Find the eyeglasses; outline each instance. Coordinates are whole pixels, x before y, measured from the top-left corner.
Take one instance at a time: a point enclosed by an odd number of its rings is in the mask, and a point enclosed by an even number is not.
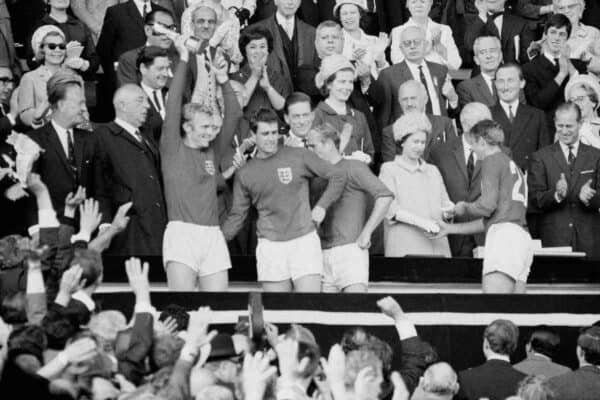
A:
[[[404,40],[401,42],[403,47],[413,47],[420,46],[423,42],[423,40],[421,39],[413,39],[411,40]]]
[[[57,49],[64,50],[66,49],[66,44],[64,43],[58,43],[60,44],[54,43],[45,43],[44,46],[46,46],[48,49],[53,50]]]
[[[14,79],[10,77],[0,77],[0,83],[1,83],[5,84],[14,83]]]
[[[571,102],[572,102],[576,103],[585,101],[585,100],[589,99],[589,96],[580,96],[576,97],[572,97],[568,100]]]

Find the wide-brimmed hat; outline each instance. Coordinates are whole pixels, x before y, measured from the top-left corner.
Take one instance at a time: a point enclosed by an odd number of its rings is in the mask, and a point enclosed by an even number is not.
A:
[[[64,41],[66,39],[65,34],[61,29],[54,25],[44,25],[36,29],[32,37],[31,42],[32,49],[35,55],[39,52],[41,44],[46,36],[51,33],[55,33],[62,37]]]
[[[355,68],[351,62],[344,56],[340,54],[334,54],[324,58],[321,63],[320,71],[315,75],[315,84],[318,89],[322,88],[327,80],[336,73],[341,70],[350,69],[355,73]]]
[[[368,10],[367,1],[365,0],[336,0],[335,7],[334,5],[333,12],[334,16],[338,10],[342,5],[347,4],[352,4],[357,6],[364,11]]]

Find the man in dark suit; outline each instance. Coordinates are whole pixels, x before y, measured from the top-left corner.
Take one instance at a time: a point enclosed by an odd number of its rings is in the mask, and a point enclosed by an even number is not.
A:
[[[521,89],[525,86],[520,65],[508,63],[501,66],[496,73],[495,84],[500,102],[491,108],[492,118],[501,125],[504,133],[505,145],[511,149],[512,158],[519,167],[524,171],[528,170],[530,154],[551,143],[544,112],[536,108],[520,102],[519,96]]]
[[[112,122],[98,127],[98,144],[99,156],[95,175],[98,183],[97,198],[100,202],[104,222],[109,222],[120,205],[130,202],[134,203],[129,212],[130,222],[123,232],[114,237],[107,253],[119,255],[160,255],[162,251],[162,241],[164,229],[167,221],[160,167],[160,160],[157,146],[152,136],[139,130],[143,124],[150,106],[146,94],[140,87],[130,84],[120,87],[115,94],[114,103],[117,118]],[[102,223],[100,230],[105,229]]]
[[[147,15],[145,22],[144,31],[147,39],[144,45],[124,52],[118,59],[118,65],[116,71],[117,81],[117,85],[121,86],[128,83],[135,84],[139,84],[140,80],[139,72],[136,64],[139,55],[144,47],[157,47],[167,51],[171,64],[169,73],[172,77],[172,72],[175,68],[179,59],[177,52],[173,48],[171,39],[164,35],[156,34],[153,28],[154,23],[159,23],[170,29],[177,30],[173,17],[167,12],[160,10],[155,10]]]
[[[489,107],[494,106],[497,102],[497,97],[496,88],[494,82],[496,72],[502,61],[501,42],[496,36],[483,36],[476,38],[473,47],[475,64],[479,67],[480,73],[473,77],[459,83],[456,89],[459,99],[459,105],[461,109],[467,103],[475,102],[482,103]]]
[[[298,67],[302,65],[314,62],[317,58],[315,48],[315,28],[307,24],[295,16],[300,4],[300,0],[275,0],[276,12],[271,16],[255,24],[256,25],[266,29],[271,33],[273,40],[273,49],[269,55],[277,66],[277,72],[281,73],[288,86],[288,93],[293,92]]]
[[[169,76],[169,67],[170,63],[167,51],[157,47],[145,47],[139,55],[136,64],[141,76],[140,86],[146,94],[150,103],[150,107],[144,124],[142,130],[151,134],[157,144],[160,137],[162,126],[166,111],[166,99],[167,89],[166,87]]]
[[[423,83],[428,93],[428,99],[426,105],[426,112],[435,115],[447,115],[447,108],[446,104],[447,100],[451,109],[458,108],[458,97],[448,78],[448,69],[442,65],[425,61],[425,52],[427,44],[424,31],[420,27],[412,26],[403,30],[401,38],[400,48],[405,57],[404,61],[382,70],[376,82],[372,83],[369,88],[367,94],[375,110],[376,118],[380,127],[385,127],[391,124],[403,114],[398,101],[398,90],[401,84],[409,80],[417,80]]]
[[[533,331],[525,346],[527,355],[526,359],[514,365],[514,368],[528,375],[537,376],[542,375],[546,378],[549,378],[571,372],[569,368],[554,362],[552,360],[557,354],[560,347],[561,340],[559,334],[553,329],[547,326],[538,326]]]
[[[112,96],[116,87],[115,63],[124,52],[142,46],[147,41],[144,29],[144,19],[151,12],[155,10],[167,10],[147,0],[129,0],[129,1],[109,7],[106,11],[96,50],[100,58],[104,76],[101,80],[98,95],[98,102],[103,109],[100,113],[103,120],[110,120],[113,115],[113,111],[110,107]]]
[[[556,398],[562,400],[592,400],[597,399],[600,392],[600,327],[593,326],[584,330],[578,337],[576,352],[580,367],[578,370],[561,375],[553,378],[548,381],[550,388],[555,394]]]
[[[542,52],[530,62],[523,66],[523,73],[526,83],[524,90],[528,104],[545,111],[549,129],[554,132],[553,118],[556,107],[564,101],[564,90],[570,77],[578,73],[585,73],[587,66],[582,60],[570,59],[565,54],[567,50],[567,40],[571,33],[571,24],[568,18],[561,14],[554,14],[548,20],[544,29],[544,42],[542,46]]]
[[[484,364],[459,372],[459,379],[460,389],[455,399],[462,400],[477,400],[481,398],[487,398],[491,400],[503,400],[516,394],[520,382],[526,375],[514,369],[510,363],[510,356],[516,348],[519,334],[518,328],[511,321],[499,319],[492,322],[484,331],[483,350],[486,360]]]
[[[472,202],[481,195],[480,178],[480,165],[472,148],[469,133],[470,129],[479,121],[492,118],[488,108],[483,103],[469,103],[463,107],[460,116],[460,121],[464,133],[459,137],[440,145],[432,147],[429,158],[431,163],[437,166],[442,176],[447,191],[451,201],[455,203],[462,201]],[[474,235],[449,235],[449,242],[452,255],[458,257],[473,257],[473,249],[478,246],[482,246],[484,242],[484,237],[481,233]],[[465,222],[469,220],[462,217],[454,219],[458,222]]]
[[[599,257],[600,253],[596,238],[600,235],[600,215],[598,211],[600,205],[600,169],[600,151],[579,141],[579,131],[581,124],[581,112],[574,103],[565,103],[557,108],[555,118],[557,142],[542,149],[532,155],[528,178],[530,204],[540,210],[539,224],[540,236],[543,246],[570,246],[576,251],[582,251],[591,257]]]
[[[534,39],[533,33],[529,27],[527,21],[509,12],[505,12],[505,6],[506,0],[484,0],[480,2],[481,8],[478,15],[470,17],[466,20],[467,26],[464,39],[464,49],[465,53],[462,58],[468,63],[462,67],[472,66],[471,60],[473,60],[473,45],[476,38],[480,36],[494,36],[500,39],[503,57],[504,62],[514,62],[522,64],[528,62],[527,51],[530,44]]]
[[[427,101],[427,92],[425,87],[421,82],[414,80],[410,80],[405,82],[399,87],[398,100],[403,113],[415,111],[424,114]],[[428,160],[431,148],[435,145],[453,140],[457,137],[452,121],[448,117],[426,114],[431,124],[432,128],[431,134],[428,136],[424,154],[424,159]],[[382,156],[383,162],[392,161],[398,153],[400,149],[394,140],[393,125],[389,125],[382,130]]]
[[[52,112],[52,118],[50,122],[27,134],[45,150],[35,164],[34,168],[48,188],[53,206],[58,215],[62,215],[66,198],[69,193],[75,193],[79,185],[87,189],[87,196],[94,197],[96,184],[93,174],[93,169],[96,157],[96,141],[93,133],[75,127],[85,121],[87,112],[85,98],[80,78],[72,73],[67,71],[54,74],[47,83],[48,99]],[[37,218],[32,218],[32,223]]]

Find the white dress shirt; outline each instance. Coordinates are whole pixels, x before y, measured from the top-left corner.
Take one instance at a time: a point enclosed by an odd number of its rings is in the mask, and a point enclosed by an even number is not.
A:
[[[277,22],[287,33],[290,40],[294,37],[293,36],[295,25],[295,17],[293,17],[289,19],[286,18],[278,12],[276,12],[275,17]]]
[[[147,3],[146,8],[148,15],[152,10],[151,1],[149,0],[133,0],[133,1],[141,16],[143,17],[144,13],[144,5]]]
[[[474,164],[477,160],[477,156],[475,152],[473,150],[471,146],[466,140],[464,133],[461,137],[463,148],[465,161],[465,165],[467,165],[470,154],[473,152],[473,158]]]
[[[456,70],[460,68],[462,61],[460,54],[453,37],[452,31],[449,26],[437,23],[429,18],[425,32],[428,43],[425,59],[428,61],[440,64],[445,65],[452,70]],[[410,19],[404,24],[391,30],[391,60],[394,64],[404,61],[404,56],[400,48],[401,36],[402,32],[406,27],[413,26],[423,27]],[[432,44],[433,32],[437,30],[441,32],[440,42],[447,49],[447,58],[445,59],[440,55],[432,50]]]
[[[427,85],[428,92],[432,107],[432,115],[441,115],[440,103],[437,94],[436,88],[441,84],[443,84],[443,82],[434,81],[432,76],[425,61],[420,64],[416,64],[406,60],[406,63],[412,75],[414,80],[421,82],[419,70],[419,66],[422,66],[423,74],[424,74]]]
[[[115,118],[114,122],[121,127],[133,137],[137,142],[141,143],[141,134],[139,133],[139,129],[135,128],[134,126],[123,120],[118,118]]]
[[[501,106],[503,109],[507,117],[509,117],[510,116],[509,107],[511,108],[513,117],[516,117],[519,104],[519,100],[518,98],[511,103],[507,103],[501,100],[499,101]]]
[[[150,87],[143,82],[141,82],[140,85],[146,94],[149,100],[154,106],[157,111],[158,109],[160,114],[163,121],[165,118],[165,108],[163,96],[161,89],[154,89]],[[158,100],[159,104],[156,104],[155,99],[154,92],[159,92],[155,94]]]
[[[569,146],[559,141],[560,146],[566,161],[568,162]],[[579,140],[578,140],[570,146],[572,146],[571,152],[573,153],[573,154],[576,159],[578,151],[579,144]]]
[[[68,159],[69,155],[68,146],[68,136],[70,135],[71,136],[71,140],[74,145],[74,140],[72,130],[69,134],[69,130],[59,125],[53,120],[51,120],[51,124],[56,132],[57,134],[65,155]]]

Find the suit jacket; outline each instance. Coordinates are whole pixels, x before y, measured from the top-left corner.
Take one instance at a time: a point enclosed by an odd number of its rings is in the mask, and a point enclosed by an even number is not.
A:
[[[562,365],[552,362],[552,360],[546,357],[534,354],[532,354],[522,361],[512,366],[516,369],[528,375],[534,375],[536,376],[541,375],[547,378],[553,378],[551,377],[562,375],[571,371],[571,369]]]
[[[403,83],[414,78],[405,60],[403,62],[393,65],[381,71],[377,81],[372,84],[367,93],[369,99],[375,110],[376,117],[379,127],[385,127],[393,123],[402,113],[398,100],[398,87]],[[443,83],[446,79],[448,68],[442,65],[425,61],[432,76],[432,80],[438,83],[435,87],[439,101],[442,114],[446,116],[446,101],[442,94],[441,89]]]
[[[525,19],[510,13],[505,12],[503,16],[502,28],[500,34],[501,48],[504,62],[515,62],[520,64],[524,64],[528,61],[527,50],[530,44],[534,39],[534,35]],[[462,58],[467,64],[462,67],[473,66],[473,44],[476,38],[480,36],[498,36],[493,33],[489,32],[485,24],[477,14],[466,19],[467,27],[465,31],[464,42],[464,49],[465,53]]]
[[[122,204],[132,201],[133,205],[129,212],[130,220],[127,229],[113,239],[107,253],[122,255],[160,255],[162,251],[162,238],[167,219],[161,176],[159,152],[155,142],[149,134],[144,134],[144,143],[140,143],[113,121],[98,127],[99,157],[95,173],[98,184],[97,199],[100,201],[104,219],[107,223]]]
[[[528,105],[520,103],[518,107],[513,123],[510,122],[504,110],[500,104],[496,104],[491,110],[493,119],[501,125],[504,132],[505,139],[504,145],[510,148],[512,153],[512,158],[519,167],[523,170],[527,170],[529,166],[529,159],[532,153],[547,145],[551,144],[550,134],[548,130],[544,112]]]
[[[307,24],[298,18],[295,21],[295,30],[294,34],[297,40],[297,65],[289,66],[286,59],[280,31],[278,24],[274,15],[255,24],[255,26],[259,26],[269,31],[273,38],[273,50],[269,57],[275,57],[278,65],[277,70],[281,73],[288,85],[289,93],[293,91],[296,70],[298,66],[314,62],[317,58],[315,47],[315,28]]]
[[[523,66],[523,74],[526,84],[524,89],[527,103],[546,112],[548,126],[553,133],[555,131],[553,118],[554,112],[558,105],[564,102],[564,91],[569,78],[567,77],[560,86],[553,80],[559,71],[559,67],[555,65],[543,55],[539,55],[531,61]],[[587,69],[586,64],[580,60],[571,59],[571,61],[576,69],[581,73],[585,73]]]
[[[113,63],[119,59],[120,55],[127,51],[144,45],[146,41],[146,36],[144,30],[144,24],[142,16],[132,0],[130,0],[125,3],[117,4],[108,8],[105,15],[102,28],[97,45],[97,52],[100,57],[103,69],[105,73],[114,74],[114,67]],[[166,10],[157,4],[151,3],[152,10]]]
[[[515,395],[517,391],[519,383],[526,375],[521,372],[514,369],[510,363],[502,360],[492,359],[479,366],[468,369],[460,372],[458,378],[460,387],[459,392],[454,399],[461,400],[477,400],[481,398],[488,398],[491,400],[503,400],[508,397]]]
[[[594,239],[600,234],[600,215],[597,211],[600,207],[600,150],[580,143],[572,171],[568,165],[559,143],[557,142],[540,150],[532,155],[528,176],[529,198],[532,206],[540,210],[539,223],[540,237],[544,246],[573,246],[574,250],[586,252],[587,256],[598,257],[600,253]],[[565,174],[568,185],[567,197],[559,203],[555,198],[555,191],[556,183],[560,178],[561,173]],[[587,206],[580,201],[579,194],[581,188],[588,180],[592,180],[591,187],[598,191]]]
[[[427,115],[432,127],[432,131],[430,135],[428,135],[425,151],[423,157],[428,162],[431,149],[434,145],[444,143],[456,139],[457,137],[452,121],[452,120],[447,117],[439,116],[428,114]],[[395,142],[393,132],[393,124],[384,128],[382,132],[382,145],[381,152],[383,162],[393,161],[396,155],[400,153],[401,149]]]
[[[555,377],[549,380],[549,385],[556,395],[556,398],[562,400],[593,400],[597,399],[600,392],[600,369],[596,366],[589,365],[579,368],[578,370]]]
[[[473,102],[480,102],[491,108],[493,106],[497,103],[497,96],[490,89],[481,74],[476,75],[478,76],[460,82],[456,88],[456,91],[459,97],[459,105],[461,109],[467,104]]]
[[[44,151],[34,165],[34,170],[39,173],[42,180],[48,187],[53,206],[58,216],[63,214],[65,200],[69,192],[75,192],[78,185],[86,188],[87,197],[94,197],[97,183],[94,176],[94,166],[97,159],[97,146],[95,133],[75,128],[73,130],[74,157],[77,170],[75,174],[70,165],[57,133],[50,122],[43,126],[28,133],[29,137],[37,143]],[[37,210],[33,208],[29,221],[33,223],[37,220]]]
[[[442,176],[446,189],[451,201],[455,203],[459,201],[474,202],[481,194],[480,175],[481,167],[480,162],[476,162],[471,183],[469,184],[463,144],[460,136],[441,144],[432,147],[429,158],[431,163],[435,165],[439,170]],[[484,234],[478,234],[476,235],[449,235],[449,242],[451,250],[453,256],[472,257],[474,248],[484,243]],[[458,222],[463,222],[469,220],[462,217],[454,218]]]

